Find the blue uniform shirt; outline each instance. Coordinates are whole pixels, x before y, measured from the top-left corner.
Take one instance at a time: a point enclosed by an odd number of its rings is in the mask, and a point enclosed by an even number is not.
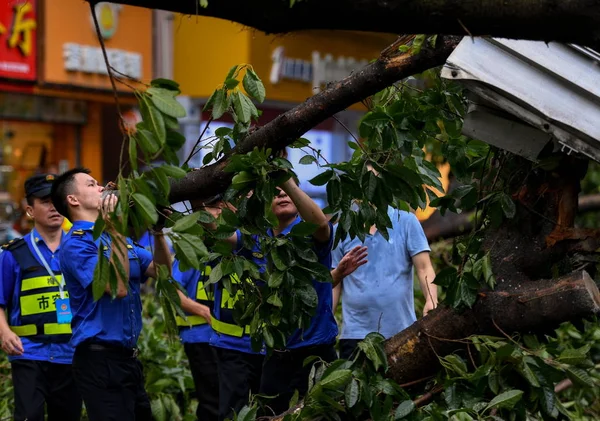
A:
[[[300,348],[310,346],[331,344],[335,342],[338,331],[338,327],[332,311],[332,284],[328,282],[319,282],[313,279],[313,285],[318,297],[318,302],[315,314],[311,320],[309,327],[304,330],[297,329],[288,339],[287,348],[292,349]],[[330,222],[330,236],[328,242],[324,243],[320,243],[314,242],[314,250],[318,258],[318,262],[329,269],[332,262],[331,251],[333,243],[334,231],[332,224]],[[303,221],[299,216],[281,232],[280,236],[287,236],[294,226]],[[269,230],[267,235],[274,237],[273,231]]]
[[[431,251],[421,225],[414,214],[396,210],[390,207],[388,213],[394,227],[388,229],[389,243],[378,231],[373,235],[366,235],[364,245],[368,248],[368,262],[343,280],[342,297],[342,314],[343,318],[341,339],[364,339],[369,332],[378,331],[387,339],[416,322],[414,306],[413,279],[413,268],[412,257],[421,252]],[[352,241],[349,237],[341,241],[333,252],[333,268],[337,266],[344,255],[355,247],[363,244],[356,236]]]
[[[69,293],[73,316],[72,323],[73,334],[71,344],[75,347],[84,342],[105,343],[130,348],[135,348],[142,326],[140,290],[140,283],[147,278],[143,276],[152,261],[151,253],[127,240],[131,246],[128,250],[130,269],[129,290],[126,297],[113,300],[110,296],[105,294],[97,301],[93,300],[92,285],[94,270],[98,261],[98,248],[101,240],[94,241],[92,233],[94,222],[76,221],[70,231],[63,239],[61,268]],[[109,246],[103,253],[108,258],[110,254],[110,238],[105,232],[101,237]]]
[[[9,325],[16,325],[20,317],[19,296],[18,292],[21,287],[21,270],[10,251],[6,251],[0,254],[0,306],[6,310],[10,306],[11,312],[8,316],[8,321]],[[68,343],[46,343],[34,342],[26,337],[21,337],[24,353],[20,356],[9,356],[9,362],[20,359],[46,361],[63,364],[71,364],[74,350],[72,346]],[[59,261],[61,251],[60,247],[56,249],[54,253],[49,249],[42,238],[34,231],[28,234],[23,237],[27,244],[33,256],[37,259],[37,255],[31,246],[32,234],[35,234],[36,243],[42,255],[52,270],[56,271],[60,270]]]
[[[172,269],[172,277],[177,282],[185,289],[190,299],[195,300],[196,297],[198,284],[203,276],[201,271],[192,268],[182,273],[179,268],[179,261],[175,259]],[[185,328],[180,330],[180,338],[183,343],[208,343],[213,333],[212,327],[208,324],[203,324]],[[211,308],[211,312],[214,312],[213,308]]]

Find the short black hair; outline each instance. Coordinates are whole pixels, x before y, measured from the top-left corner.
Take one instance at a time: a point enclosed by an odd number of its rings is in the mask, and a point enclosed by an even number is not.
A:
[[[67,200],[67,196],[73,193],[73,186],[76,175],[80,173],[88,174],[92,173],[88,168],[78,167],[67,171],[56,178],[52,185],[51,194],[51,198],[55,208],[60,214],[67,218],[70,218]]]

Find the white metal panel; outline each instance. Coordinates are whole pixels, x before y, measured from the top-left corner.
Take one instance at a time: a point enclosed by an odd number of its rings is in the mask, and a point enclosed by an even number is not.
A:
[[[449,58],[442,71],[442,77],[464,82],[479,95],[485,96],[503,109],[546,132],[552,133],[561,143],[574,147],[587,141],[586,154],[590,156],[590,147],[599,151],[593,156],[600,157],[600,68],[593,59],[567,46],[552,43],[548,46],[542,42],[473,38],[465,37]]]

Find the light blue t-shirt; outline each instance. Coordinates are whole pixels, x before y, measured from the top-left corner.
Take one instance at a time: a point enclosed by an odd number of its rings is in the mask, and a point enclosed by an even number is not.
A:
[[[352,274],[344,278],[342,286],[342,331],[340,339],[364,339],[368,333],[378,331],[386,338],[390,338],[416,321],[414,306],[413,275],[412,257],[419,253],[430,250],[427,240],[420,223],[414,214],[394,209],[390,207],[388,213],[393,225],[392,229],[388,229],[389,243],[378,231],[373,235],[367,235],[364,245],[368,248],[368,262],[359,268]],[[345,240],[340,242],[333,252],[332,268],[336,267],[344,255],[356,246],[364,244],[356,237],[352,241],[349,236]]]

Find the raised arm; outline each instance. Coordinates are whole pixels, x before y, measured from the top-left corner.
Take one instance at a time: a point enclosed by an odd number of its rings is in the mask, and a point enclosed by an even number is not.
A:
[[[288,195],[293,202],[303,220],[307,222],[312,223],[318,226],[317,230],[314,232],[313,236],[317,242],[325,243],[330,240],[331,232],[330,224],[328,219],[318,205],[303,191],[296,184],[291,177],[280,186],[283,191]]]

